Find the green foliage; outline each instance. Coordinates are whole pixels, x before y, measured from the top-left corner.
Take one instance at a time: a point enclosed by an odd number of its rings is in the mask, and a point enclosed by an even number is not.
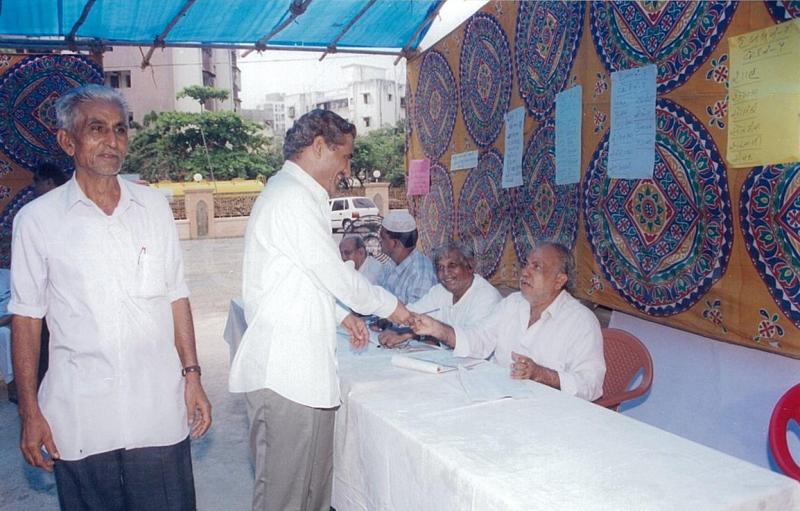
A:
[[[188,181],[195,173],[199,173],[210,180],[209,160],[216,180],[226,180],[234,178],[254,178],[259,175],[269,176],[279,169],[283,161],[280,149],[260,133],[257,125],[242,118],[235,112],[219,112],[193,113],[179,112],[149,113],[144,120],[144,128],[137,133],[130,143],[128,156],[122,172],[138,172],[145,181],[154,182],[161,180]],[[208,156],[203,141],[203,134],[208,148]]]
[[[401,120],[395,127],[375,130],[367,134],[356,138],[354,155],[351,166],[353,175],[362,182],[372,180],[372,172],[378,169],[381,173],[381,180],[390,182],[394,186],[402,186],[405,181],[405,167],[404,154],[405,132],[404,125]]]
[[[226,90],[212,87],[197,85],[192,85],[184,88],[175,96],[179,99],[186,97],[191,98],[199,102],[201,106],[205,105],[206,101],[212,99],[217,99],[223,101],[229,98],[229,92]]]

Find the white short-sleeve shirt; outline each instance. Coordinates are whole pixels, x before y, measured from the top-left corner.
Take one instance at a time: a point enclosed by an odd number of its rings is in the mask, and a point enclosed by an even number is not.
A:
[[[50,333],[49,368],[39,390],[39,405],[49,424],[62,459],[75,460],[114,449],[170,445],[185,439],[188,431],[181,364],[175,347],[171,302],[188,296],[179,241],[171,210],[160,192],[118,178],[122,195],[112,215],[106,215],[84,194],[74,177],[70,181],[23,207],[14,219],[11,272],[12,294],[9,311],[17,315],[46,319]]]

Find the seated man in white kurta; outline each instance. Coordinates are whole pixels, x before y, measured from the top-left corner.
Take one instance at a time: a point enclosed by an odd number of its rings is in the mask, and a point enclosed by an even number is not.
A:
[[[434,336],[447,345],[453,347],[455,356],[485,358],[493,354],[497,363],[510,366],[512,378],[534,380],[587,400],[595,400],[601,396],[606,367],[604,360],[601,328],[595,315],[568,293],[574,271],[574,259],[567,248],[557,243],[541,242],[535,245],[521,274],[519,292],[510,295],[498,304],[490,316],[479,324],[466,328],[448,326],[428,316],[416,315],[412,325],[416,334]]]
[[[499,292],[481,276],[474,272],[474,252],[471,246],[461,242],[454,241],[436,249],[433,255],[434,266],[439,283],[431,288],[422,298],[408,306],[409,310],[418,313],[427,313],[433,318],[447,325],[466,327],[478,324],[484,320],[502,298]],[[416,334],[389,329],[380,334],[379,339],[383,346],[393,347],[410,339]]]

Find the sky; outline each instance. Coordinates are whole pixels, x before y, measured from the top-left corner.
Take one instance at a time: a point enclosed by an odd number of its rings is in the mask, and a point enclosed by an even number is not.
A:
[[[242,89],[240,95],[244,109],[256,108],[266,94],[279,92],[294,93],[343,88],[347,83],[346,74],[339,68],[348,64],[363,64],[383,67],[388,70],[387,78],[392,78],[401,83],[406,79],[405,59],[401,59],[394,67],[395,56],[378,56],[343,54],[327,55],[323,61],[319,62],[320,53],[310,52],[266,51],[261,53],[253,52],[238,61],[238,65],[241,71]],[[444,37],[485,4],[488,0],[446,0],[420,46],[424,50]]]

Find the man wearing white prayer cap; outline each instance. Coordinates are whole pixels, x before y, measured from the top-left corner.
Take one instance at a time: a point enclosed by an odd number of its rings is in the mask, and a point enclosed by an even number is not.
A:
[[[391,210],[383,220],[380,232],[380,241],[382,250],[391,260],[393,264],[388,264],[378,283],[404,303],[416,302],[426,294],[437,282],[436,274],[431,262],[426,256],[416,249],[418,235],[416,223],[412,215],[406,210]]]

